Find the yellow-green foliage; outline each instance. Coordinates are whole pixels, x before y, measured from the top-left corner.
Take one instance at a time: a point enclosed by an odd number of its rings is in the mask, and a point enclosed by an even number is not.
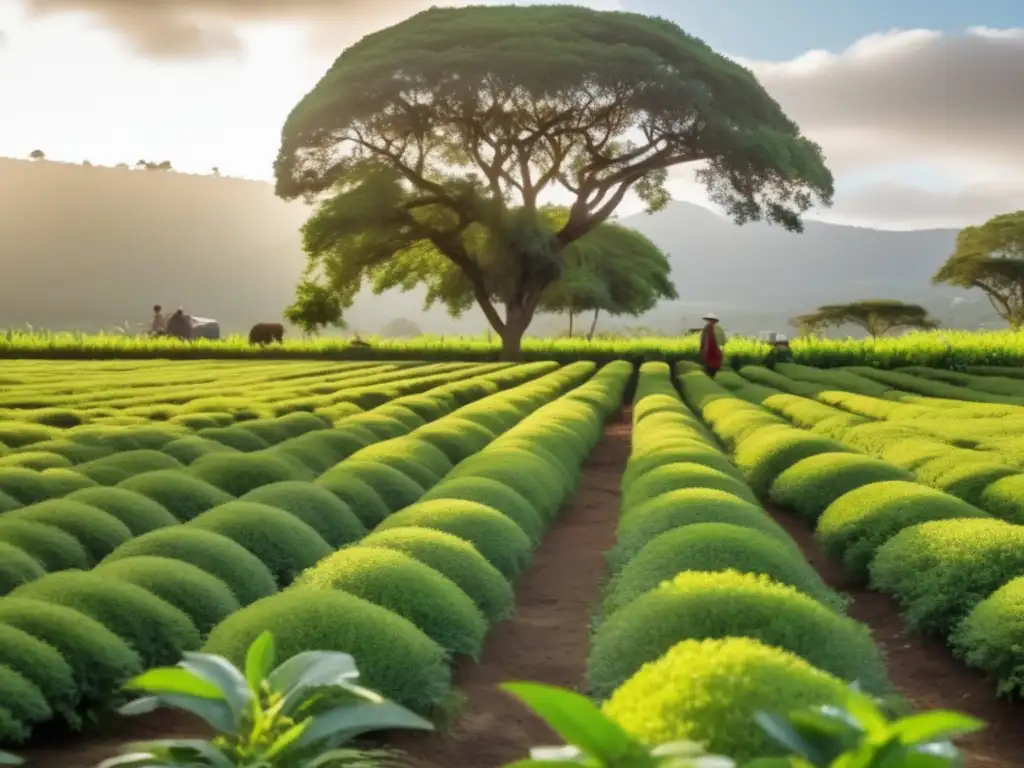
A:
[[[241,500],[275,507],[291,514],[312,528],[334,549],[362,538],[368,531],[348,505],[328,490],[310,483],[295,481],[285,481],[261,486],[247,493]]]
[[[950,642],[955,652],[970,665],[984,672],[996,681],[998,693],[1017,697],[1024,689],[1024,575],[1011,580],[975,606],[951,636]]]
[[[132,531],[114,516],[92,505],[66,499],[53,499],[5,513],[4,520],[21,521],[44,524],[57,528],[74,537],[87,552],[90,566],[96,564],[122,544],[132,538]]]
[[[1010,580],[1024,573],[1024,528],[994,519],[953,519],[928,522],[904,529],[879,549],[870,569],[871,585],[894,596],[904,609],[904,616],[909,627],[923,632],[947,634],[978,604]]]
[[[686,640],[677,644],[658,660],[645,666],[619,688],[603,706],[605,713],[646,744],[653,746],[675,741],[701,742],[711,753],[725,754],[739,761],[777,754],[781,751],[753,722],[758,711],[789,712],[819,705],[840,704],[846,699],[846,686],[841,680],[812,666],[795,655],[748,638],[727,638],[711,640]]]
[[[279,663],[305,651],[336,651],[348,653],[358,660],[361,683],[394,701],[422,713],[427,713],[444,702],[450,694],[450,672],[445,651],[407,620],[384,608],[339,590],[293,589],[255,603],[232,615],[213,630],[202,651],[224,656],[237,665],[243,665],[248,647],[264,630],[273,633]]]
[[[645,664],[657,660],[680,641],[746,636],[793,653],[819,668],[850,682],[857,681],[868,691],[877,695],[889,693],[884,664],[867,627],[827,608],[792,587],[772,581],[768,576],[727,570],[716,572],[683,571],[624,607],[602,624],[593,639],[587,665],[587,677],[593,693],[600,698],[607,697]]]
[[[463,654],[477,658],[481,650],[487,622],[471,599],[453,582],[436,570],[401,551],[382,547],[356,546],[338,551],[307,571],[296,584],[297,588],[339,589],[387,609],[407,619],[451,654]]]

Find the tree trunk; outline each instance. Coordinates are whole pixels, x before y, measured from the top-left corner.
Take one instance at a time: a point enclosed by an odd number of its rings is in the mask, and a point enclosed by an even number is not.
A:
[[[591,341],[594,335],[596,328],[598,320],[599,312],[599,308],[595,308],[593,319],[587,336],[587,340]]]
[[[574,319],[575,315],[574,311],[570,310],[568,314],[568,335],[570,338],[573,337],[574,329]]]
[[[527,307],[508,307],[504,326],[500,334],[502,339],[502,348],[500,359],[507,362],[518,362],[522,356],[521,346],[523,337],[532,319],[535,309],[532,305]]]

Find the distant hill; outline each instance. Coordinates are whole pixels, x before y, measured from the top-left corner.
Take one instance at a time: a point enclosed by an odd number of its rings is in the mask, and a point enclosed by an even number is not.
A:
[[[0,158],[0,327],[22,325],[91,331],[146,320],[154,302],[219,319],[227,331],[243,331],[256,321],[279,319],[305,266],[298,230],[310,211],[306,205],[279,201],[268,184],[248,180]],[[673,334],[692,326],[703,310],[713,306],[733,332],[782,327],[788,317],[828,301],[882,296],[927,303],[947,324],[971,328],[994,319],[982,295],[932,289],[929,277],[953,248],[954,230],[892,232],[810,223],[802,236],[761,225],[736,226],[706,209],[677,201],[660,214],[629,216],[621,222],[642,231],[670,254],[681,301],[661,305],[645,317],[602,322],[600,328],[643,325]],[[422,291],[408,294],[361,295],[348,317],[352,329],[376,334],[396,318],[412,319],[425,333],[476,334],[488,327],[477,309],[457,321],[438,308],[422,314]],[[534,327],[537,333],[558,332],[565,320],[541,316]]]

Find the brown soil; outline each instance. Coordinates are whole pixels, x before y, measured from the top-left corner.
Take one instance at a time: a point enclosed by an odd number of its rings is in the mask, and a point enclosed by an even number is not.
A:
[[[562,743],[543,724],[515,700],[498,690],[498,684],[513,681],[541,682],[571,688],[578,687],[583,678],[589,642],[590,606],[596,601],[605,572],[604,552],[613,546],[619,506],[619,483],[630,449],[630,412],[624,411],[607,425],[602,439],[584,466],[577,491],[536,551],[531,564],[517,586],[517,608],[514,618],[492,628],[479,663],[463,662],[454,670],[455,683],[466,699],[456,722],[442,734],[423,736],[396,735],[389,743],[408,752],[407,764],[416,768],[495,768],[527,755],[531,746]],[[201,722],[172,712],[158,712],[149,716],[119,721],[108,733],[63,743],[60,748],[44,747],[18,751],[31,768],[92,768],[118,753],[126,742],[168,738],[190,738],[209,735]]]
[[[1023,711],[1021,707],[996,698],[994,682],[983,678],[954,658],[950,650],[941,640],[908,632],[903,627],[897,604],[887,595],[850,585],[840,566],[823,554],[808,529],[791,514],[775,509],[768,510],[799,545],[807,559],[828,585],[849,595],[853,599],[848,615],[870,626],[876,642],[886,655],[890,679],[915,710],[952,709],[974,716],[989,724],[985,730],[961,741],[971,768],[1007,768],[1024,765],[1024,731],[1021,727]]]
[[[619,483],[630,449],[630,415],[626,411],[606,427],[603,438],[584,466],[578,490],[534,554],[533,562],[517,586],[517,609],[513,619],[492,628],[479,663],[463,662],[455,671],[455,683],[467,699],[457,721],[442,734],[401,738],[396,745],[407,751],[406,764],[415,768],[494,768],[528,756],[530,747],[563,743],[542,722],[526,710],[520,703],[498,689],[500,683],[515,681],[537,682],[577,689],[583,680],[589,641],[590,610],[598,597],[605,570],[604,552],[614,544],[619,504]]]

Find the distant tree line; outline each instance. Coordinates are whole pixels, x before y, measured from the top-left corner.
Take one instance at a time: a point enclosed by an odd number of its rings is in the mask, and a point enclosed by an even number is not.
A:
[[[134,168],[138,170],[157,171],[169,172],[174,171],[171,160],[165,160],[157,162],[140,159],[134,164]],[[44,151],[40,149],[36,149],[29,153],[29,158],[34,161],[43,161],[47,159]],[[222,176],[219,167],[215,166],[210,170],[210,175],[218,177]],[[117,164],[114,168],[121,169],[129,169],[133,167],[123,162]],[[84,160],[81,165],[92,168],[94,164],[88,160]]]

